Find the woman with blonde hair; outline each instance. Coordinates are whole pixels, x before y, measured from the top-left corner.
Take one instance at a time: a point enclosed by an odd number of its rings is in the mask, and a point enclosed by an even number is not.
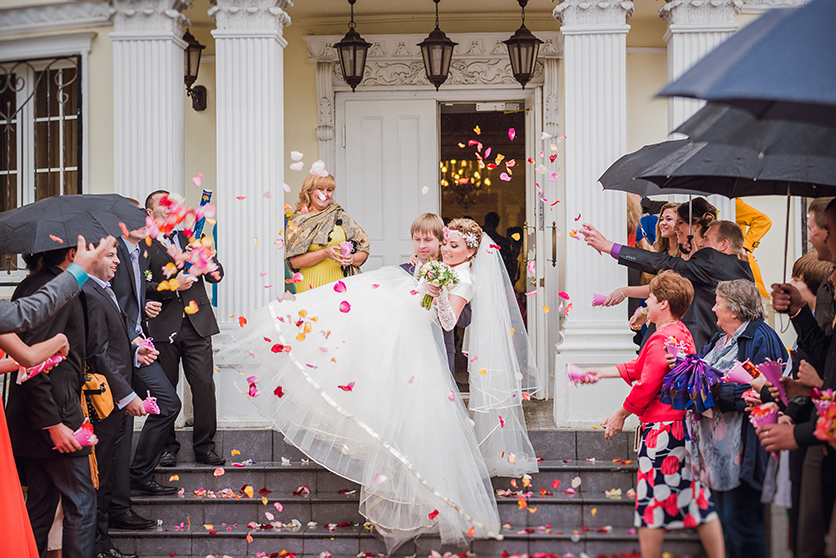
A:
[[[302,273],[302,279],[297,284],[297,293],[336,281],[347,276],[359,273],[359,267],[366,261],[369,251],[369,238],[349,214],[332,199],[335,186],[334,177],[329,174],[325,176],[312,172],[305,178],[294,213],[288,222],[285,249],[286,262],[291,271]],[[340,245],[345,242],[351,242],[351,254],[344,255]]]

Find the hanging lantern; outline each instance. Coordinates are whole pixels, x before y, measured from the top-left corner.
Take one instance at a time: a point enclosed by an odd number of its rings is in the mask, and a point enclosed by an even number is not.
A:
[[[421,48],[426,74],[429,81],[435,85],[437,90],[447,79],[452,58],[453,50],[458,43],[453,42],[439,27],[438,10],[438,5],[441,0],[434,0],[436,11],[435,28],[423,42],[418,44]]]
[[[337,43],[333,46],[337,49],[342,73],[344,79],[351,87],[353,92],[364,78],[365,63],[368,49],[371,47],[371,43],[366,42],[355,30],[355,24],[353,18],[353,6],[357,0],[348,0],[351,7],[351,16],[349,26],[349,30],[340,42]]]

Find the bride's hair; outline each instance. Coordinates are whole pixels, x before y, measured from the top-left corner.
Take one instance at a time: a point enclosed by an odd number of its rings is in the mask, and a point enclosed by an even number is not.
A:
[[[475,256],[479,248],[483,234],[482,228],[473,220],[466,218],[459,218],[451,221],[446,227],[450,230],[455,230],[460,232],[465,239],[467,248],[474,250],[474,254],[471,258]]]

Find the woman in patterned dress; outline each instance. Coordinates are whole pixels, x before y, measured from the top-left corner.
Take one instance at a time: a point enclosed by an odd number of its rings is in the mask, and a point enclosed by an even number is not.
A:
[[[643,558],[657,558],[660,554],[666,530],[696,528],[708,556],[712,558],[725,556],[722,529],[712,501],[710,490],[698,480],[693,480],[685,467],[686,450],[683,419],[685,414],[659,402],[663,378],[669,369],[665,356],[667,352],[665,345],[674,338],[684,353],[693,353],[695,349],[690,332],[680,320],[691,304],[694,291],[690,281],[667,269],[650,282],[650,295],[647,300],[648,320],[656,325],[656,330],[650,337],[635,360],[620,365],[589,370],[583,381],[591,384],[601,378],[622,378],[633,387],[622,406],[603,422],[606,438],[610,439],[622,430],[626,417],[635,413],[641,422],[641,441],[639,450],[635,525],[639,530],[639,539]]]

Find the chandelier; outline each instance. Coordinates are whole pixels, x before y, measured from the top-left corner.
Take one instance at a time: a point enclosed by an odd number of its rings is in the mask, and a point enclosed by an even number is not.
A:
[[[484,193],[489,193],[491,185],[491,170],[486,168],[483,162],[479,160],[460,160],[452,159],[440,162],[442,196],[449,196],[449,200],[467,210],[478,202],[478,198]]]

